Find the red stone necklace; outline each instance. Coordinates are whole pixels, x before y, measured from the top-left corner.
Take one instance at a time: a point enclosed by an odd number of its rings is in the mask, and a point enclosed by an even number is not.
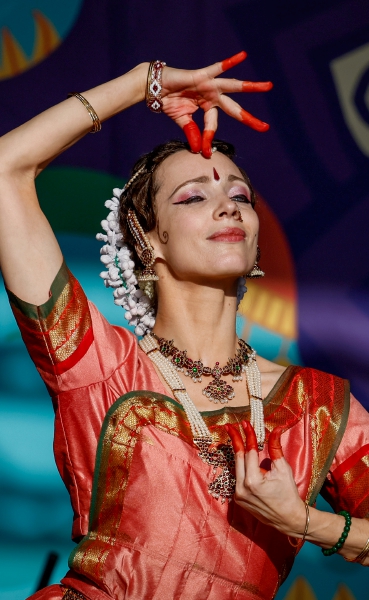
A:
[[[174,341],[159,337],[155,333],[150,334],[155,337],[159,345],[159,350],[162,355],[167,358],[171,357],[171,361],[175,368],[179,371],[190,377],[195,383],[202,382],[202,376],[212,376],[213,379],[201,392],[211,401],[215,403],[226,403],[235,396],[234,388],[225,381],[220,378],[225,375],[232,375],[232,381],[242,381],[242,374],[245,370],[247,364],[252,353],[252,349],[246,342],[241,339],[238,340],[239,348],[233,358],[229,358],[227,363],[224,367],[220,367],[218,361],[213,368],[207,367],[203,365],[202,361],[195,361],[188,357],[186,350],[181,351],[174,345]]]

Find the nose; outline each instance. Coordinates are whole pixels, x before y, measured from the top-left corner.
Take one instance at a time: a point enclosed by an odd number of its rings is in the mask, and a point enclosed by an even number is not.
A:
[[[215,220],[221,220],[234,217],[233,218],[238,221],[242,221],[240,210],[237,204],[234,200],[231,200],[228,196],[224,195],[219,201],[215,210],[214,215]]]

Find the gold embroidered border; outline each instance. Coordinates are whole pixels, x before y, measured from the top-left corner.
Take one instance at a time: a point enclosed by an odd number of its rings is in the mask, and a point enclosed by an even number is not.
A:
[[[91,327],[91,318],[87,298],[78,282],[64,264],[51,287],[52,296],[46,303],[38,307],[26,303],[9,294],[14,313],[30,353],[37,362],[39,367],[46,369],[48,361],[54,366],[70,358],[79,347],[84,337]]]
[[[369,456],[367,455],[361,458],[354,466],[347,470],[337,482],[338,487],[343,489],[344,493],[342,495],[345,499],[340,508],[348,510],[353,516],[364,518],[369,516]],[[351,493],[351,487],[353,488]]]
[[[345,380],[318,372],[312,371],[313,386],[312,393],[312,401],[309,406],[310,416],[311,437],[313,452],[313,468],[307,496],[310,505],[313,505],[322,487],[343,436],[348,421],[350,394],[349,383]]]

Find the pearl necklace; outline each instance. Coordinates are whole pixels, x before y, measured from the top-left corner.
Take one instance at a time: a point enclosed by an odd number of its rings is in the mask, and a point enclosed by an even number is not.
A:
[[[166,357],[161,354],[157,341],[153,335],[148,334],[138,342],[140,347],[156,366],[171,390],[174,396],[182,406],[187,416],[195,444],[200,449],[199,456],[205,462],[213,466],[214,473],[220,466],[223,472],[208,486],[210,494],[216,498],[220,497],[222,502],[233,497],[235,487],[234,466],[234,454],[231,446],[222,445],[214,450],[209,450],[213,443],[211,433],[197,408],[191,399],[173,364]],[[261,377],[256,361],[256,353],[253,349],[245,368],[246,378],[250,398],[251,414],[250,422],[254,427],[258,443],[259,450],[263,449],[265,438],[265,433],[263,407],[261,395]]]

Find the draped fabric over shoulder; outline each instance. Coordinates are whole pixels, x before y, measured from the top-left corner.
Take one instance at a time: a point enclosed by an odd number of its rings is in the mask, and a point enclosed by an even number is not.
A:
[[[74,513],[72,536],[79,543],[70,558],[70,570],[61,583],[81,593],[88,599],[158,599],[225,600],[230,599],[271,600],[291,568],[297,549],[291,546],[286,536],[260,522],[233,502],[223,504],[208,493],[208,485],[219,474],[201,460],[193,443],[189,424],[181,405],[168,396],[150,361],[140,349],[134,336],[123,328],[111,326],[87,299],[78,282],[64,264],[52,285],[49,300],[39,308],[24,302],[9,292],[10,302],[28,350],[48,388],[55,408],[55,456],[59,471],[70,494]],[[276,425],[284,425],[282,444],[285,456],[292,468],[300,496],[313,505],[320,490],[336,510],[347,509],[356,517],[369,517],[369,423],[368,414],[350,394],[348,382],[312,369],[288,367],[264,402],[267,438]],[[228,407],[202,414],[216,442],[230,443],[223,425],[249,419],[249,409]],[[56,600],[64,595],[61,586],[51,586],[33,597],[38,600]],[[268,454],[263,450],[259,458],[268,469]]]

